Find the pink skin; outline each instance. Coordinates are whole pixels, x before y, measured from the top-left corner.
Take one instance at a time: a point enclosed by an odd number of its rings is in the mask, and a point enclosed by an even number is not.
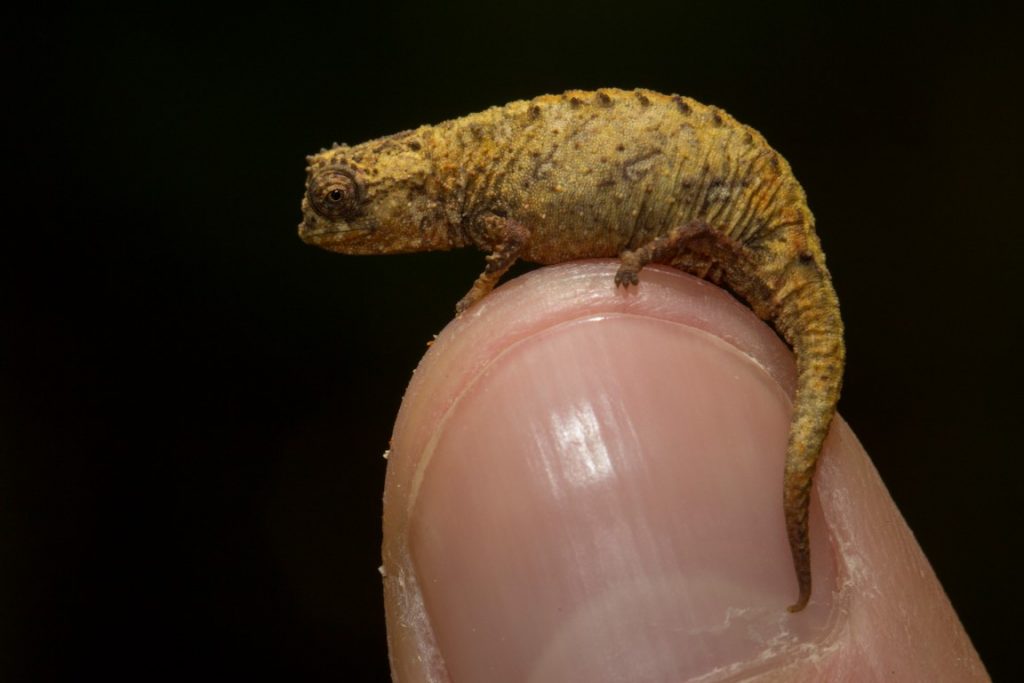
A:
[[[859,443],[841,418],[833,426],[817,476],[811,522],[814,592],[808,608],[796,615],[785,612],[797,590],[782,517],[782,472],[794,371],[790,353],[770,329],[719,289],[669,268],[648,267],[636,289],[614,288],[615,261],[588,261],[545,268],[503,286],[445,329],[417,369],[396,423],[385,490],[384,559],[386,606],[393,677],[398,681],[681,681],[753,676],[758,680],[989,680],[930,567]]]

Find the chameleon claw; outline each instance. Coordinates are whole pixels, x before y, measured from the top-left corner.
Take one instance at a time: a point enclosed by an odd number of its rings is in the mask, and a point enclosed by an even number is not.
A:
[[[476,287],[474,287],[457,303],[455,309],[457,318],[462,315],[476,303],[483,298],[484,294],[478,291]]]
[[[622,267],[617,272],[614,279],[616,286],[627,288],[631,285],[639,285],[638,272],[630,268]]]
[[[614,278],[615,283],[617,287],[621,286],[627,289],[629,285],[639,285],[638,272],[643,266],[636,252],[628,251],[620,253],[620,266]]]

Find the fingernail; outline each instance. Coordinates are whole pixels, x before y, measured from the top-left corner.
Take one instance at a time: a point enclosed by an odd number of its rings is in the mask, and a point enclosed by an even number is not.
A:
[[[800,615],[786,612],[797,590],[781,510],[781,483],[790,407],[784,390],[754,360],[712,333],[662,318],[628,313],[583,317],[546,328],[505,348],[467,385],[438,424],[419,466],[418,487],[409,507],[408,548],[435,642],[452,681],[677,681],[755,669],[820,636],[828,623],[834,570],[817,509],[812,514],[815,589],[813,603]]]

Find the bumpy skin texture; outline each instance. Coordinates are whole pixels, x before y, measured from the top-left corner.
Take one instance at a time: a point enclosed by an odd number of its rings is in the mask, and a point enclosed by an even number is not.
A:
[[[306,242],[347,254],[376,254],[448,249],[472,245],[488,252],[486,268],[456,308],[460,313],[487,294],[517,258],[547,264],[581,258],[619,256],[622,264],[614,280],[622,287],[638,283],[637,272],[648,262],[666,263],[728,288],[775,328],[796,352],[798,378],[784,474],[784,511],[800,594],[790,611],[802,610],[811,595],[808,518],[812,477],[838,401],[844,363],[843,327],[837,301],[804,192],[784,159],[756,132],[720,110],[683,97],[650,92],[606,89],[593,92],[575,91],[523,101],[354,146],[340,145],[307,158],[309,165],[300,236]]]

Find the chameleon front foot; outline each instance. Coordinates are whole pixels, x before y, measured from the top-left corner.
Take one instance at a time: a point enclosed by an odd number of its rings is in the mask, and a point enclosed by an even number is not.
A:
[[[530,232],[521,224],[514,220],[492,214],[482,214],[477,220],[474,226],[479,235],[479,243],[491,245],[492,250],[485,260],[485,269],[476,280],[470,290],[456,305],[456,317],[460,315],[491,292],[501,278],[515,262],[524,248],[529,244]]]
[[[460,299],[455,308],[456,312],[456,317],[460,316],[473,305],[485,297],[489,293],[490,289],[474,284],[473,288],[464,296]]]

